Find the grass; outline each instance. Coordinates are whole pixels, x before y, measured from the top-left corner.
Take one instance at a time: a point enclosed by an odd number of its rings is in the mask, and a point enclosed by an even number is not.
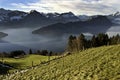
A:
[[[44,61],[48,61],[48,57],[47,56],[35,55],[27,55],[23,58],[16,59],[14,58],[4,58],[4,62],[7,64],[9,64],[15,68],[18,69],[24,69],[28,67],[35,66],[39,64]],[[52,56],[51,59],[52,59],[56,56]],[[0,60],[1,60],[1,59],[0,58]]]
[[[42,64],[39,66],[32,68],[34,69],[29,69],[28,71],[24,72],[23,73],[19,72],[16,74],[12,74],[7,76],[1,76],[0,79],[17,80],[120,80],[120,45],[114,45],[112,46],[104,46],[97,48],[93,48],[80,52],[74,53],[68,56],[58,59],[51,61],[50,64]]]

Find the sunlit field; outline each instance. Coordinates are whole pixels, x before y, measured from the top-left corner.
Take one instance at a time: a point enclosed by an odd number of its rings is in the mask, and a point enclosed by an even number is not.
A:
[[[22,71],[15,73],[11,74],[2,76],[1,77],[0,79],[17,80],[119,80],[120,78],[120,45],[115,45],[113,46],[104,46],[96,48],[92,48],[87,50],[85,50],[81,52],[76,52],[62,58],[54,60],[48,63],[42,64],[26,70],[27,71],[21,72]],[[20,62],[24,64],[25,65],[31,65],[31,62],[34,57],[34,64],[40,63],[40,58],[47,61],[48,60],[47,57],[43,57],[36,55],[32,55],[27,58],[20,60],[9,59],[9,62]],[[21,66],[23,66],[22,64]]]

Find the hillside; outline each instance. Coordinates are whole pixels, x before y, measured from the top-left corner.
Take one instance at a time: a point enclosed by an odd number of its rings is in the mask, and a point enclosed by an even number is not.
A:
[[[8,64],[9,64],[15,68],[20,69],[22,69],[32,66],[32,62],[33,62],[33,66],[40,64],[42,61],[48,61],[48,57],[47,56],[35,55],[26,55],[26,56],[22,58],[17,58],[19,59],[15,58],[17,59],[13,58],[4,58],[4,61]],[[51,57],[51,59],[53,58],[55,57]],[[0,61],[1,61],[1,60],[0,59]]]
[[[48,61],[48,57],[47,56],[35,55],[27,55],[22,58],[2,58],[4,59],[0,58],[0,74],[4,74],[8,72],[10,72],[10,73],[15,71],[18,70],[32,68],[30,67],[38,65],[42,62]],[[50,59],[50,60],[56,57],[54,56],[53,55]],[[2,66],[1,62],[5,62],[4,63]]]
[[[55,60],[50,62],[50,64],[41,64],[41,65],[28,70],[29,71],[24,72],[20,72],[13,74],[11,74],[7,76],[1,76],[1,80],[4,78],[10,80],[120,80],[120,45],[115,45],[111,46],[104,46],[96,48],[92,48],[78,53],[79,52],[76,52],[68,56]]]
[[[8,34],[1,32],[0,33],[0,39],[4,37],[8,36]]]
[[[88,32],[93,34],[104,33],[109,29],[112,25],[111,21],[105,16],[98,16],[96,17],[86,21],[68,22],[70,23],[60,23],[54,24],[44,27],[41,28],[37,30],[33,31],[33,34],[39,34],[43,36],[43,35],[46,36],[60,36],[66,34],[77,34],[84,33],[88,33]]]

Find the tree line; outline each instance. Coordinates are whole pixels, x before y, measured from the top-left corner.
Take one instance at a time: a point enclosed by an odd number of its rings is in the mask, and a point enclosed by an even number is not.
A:
[[[118,33],[116,36],[110,37],[106,34],[102,33],[97,34],[99,35],[93,35],[91,39],[86,39],[84,35],[82,34],[81,33],[78,37],[71,35],[70,35],[68,40],[67,51],[70,52],[76,51],[80,51],[90,48],[94,47],[98,47],[108,45],[112,45],[119,44],[120,42],[120,36]]]
[[[32,49],[28,49],[30,50],[26,53],[25,51],[21,50],[17,50],[9,52],[4,52],[0,53],[0,57],[4,57],[13,58],[21,58],[25,56],[25,55],[29,55],[33,54],[47,56],[52,56],[57,55],[59,54],[51,51],[45,50],[41,50],[33,51]]]

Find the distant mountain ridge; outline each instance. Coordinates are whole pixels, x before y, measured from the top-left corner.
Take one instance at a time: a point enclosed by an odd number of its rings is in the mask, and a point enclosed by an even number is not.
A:
[[[4,37],[8,36],[8,34],[1,32],[0,33],[0,39]]]
[[[15,27],[20,26],[18,27],[27,26],[41,26],[48,25],[61,22],[61,23],[72,22],[79,21],[80,19],[75,15],[71,12],[59,14],[60,13],[52,13],[44,14],[46,13],[41,13],[35,10],[32,10],[28,13],[20,11],[14,10],[15,11],[10,10],[6,10],[2,8],[0,8],[0,27],[2,26],[6,26],[13,27],[13,26]]]
[[[120,24],[120,12],[119,11],[113,14],[109,15],[108,14],[108,19],[110,19],[113,23],[118,24]]]
[[[106,32],[107,29],[111,27],[112,23],[106,16],[98,16],[96,17],[86,21],[68,22],[70,23],[59,23],[47,26],[34,31],[33,32],[34,34],[38,34],[48,36],[58,36],[58,35],[60,36],[64,34],[77,34],[84,33],[88,33],[88,32],[93,34],[102,33]]]
[[[34,27],[41,28],[32,32],[35,34],[48,35],[53,36],[67,34],[79,34],[83,32],[92,33],[94,34],[102,32],[104,33],[111,25],[116,24],[120,25],[120,13],[118,12],[114,13],[116,14],[107,15],[101,16],[103,15],[95,15],[91,16],[83,15],[75,15],[75,14],[71,12],[61,13],[42,13],[35,10],[32,10],[29,12],[28,13],[26,12],[15,10],[6,10],[2,8],[0,8],[0,27],[9,28],[15,28]]]
[[[0,27],[3,26],[16,27],[20,27],[24,26],[22,27],[26,26],[29,27],[33,26],[31,27],[38,26],[46,26],[51,24],[60,23],[74,22],[79,21],[86,21],[91,19],[96,16],[78,15],[79,16],[77,16],[71,12],[61,13],[62,14],[56,13],[41,13],[35,10],[31,10],[29,13],[21,11],[15,10],[8,10],[1,8],[0,9]],[[120,13],[118,12],[114,13],[116,14],[112,14],[108,16],[107,16],[112,22],[118,24],[116,23],[120,23]],[[99,15],[95,15],[97,16]]]

